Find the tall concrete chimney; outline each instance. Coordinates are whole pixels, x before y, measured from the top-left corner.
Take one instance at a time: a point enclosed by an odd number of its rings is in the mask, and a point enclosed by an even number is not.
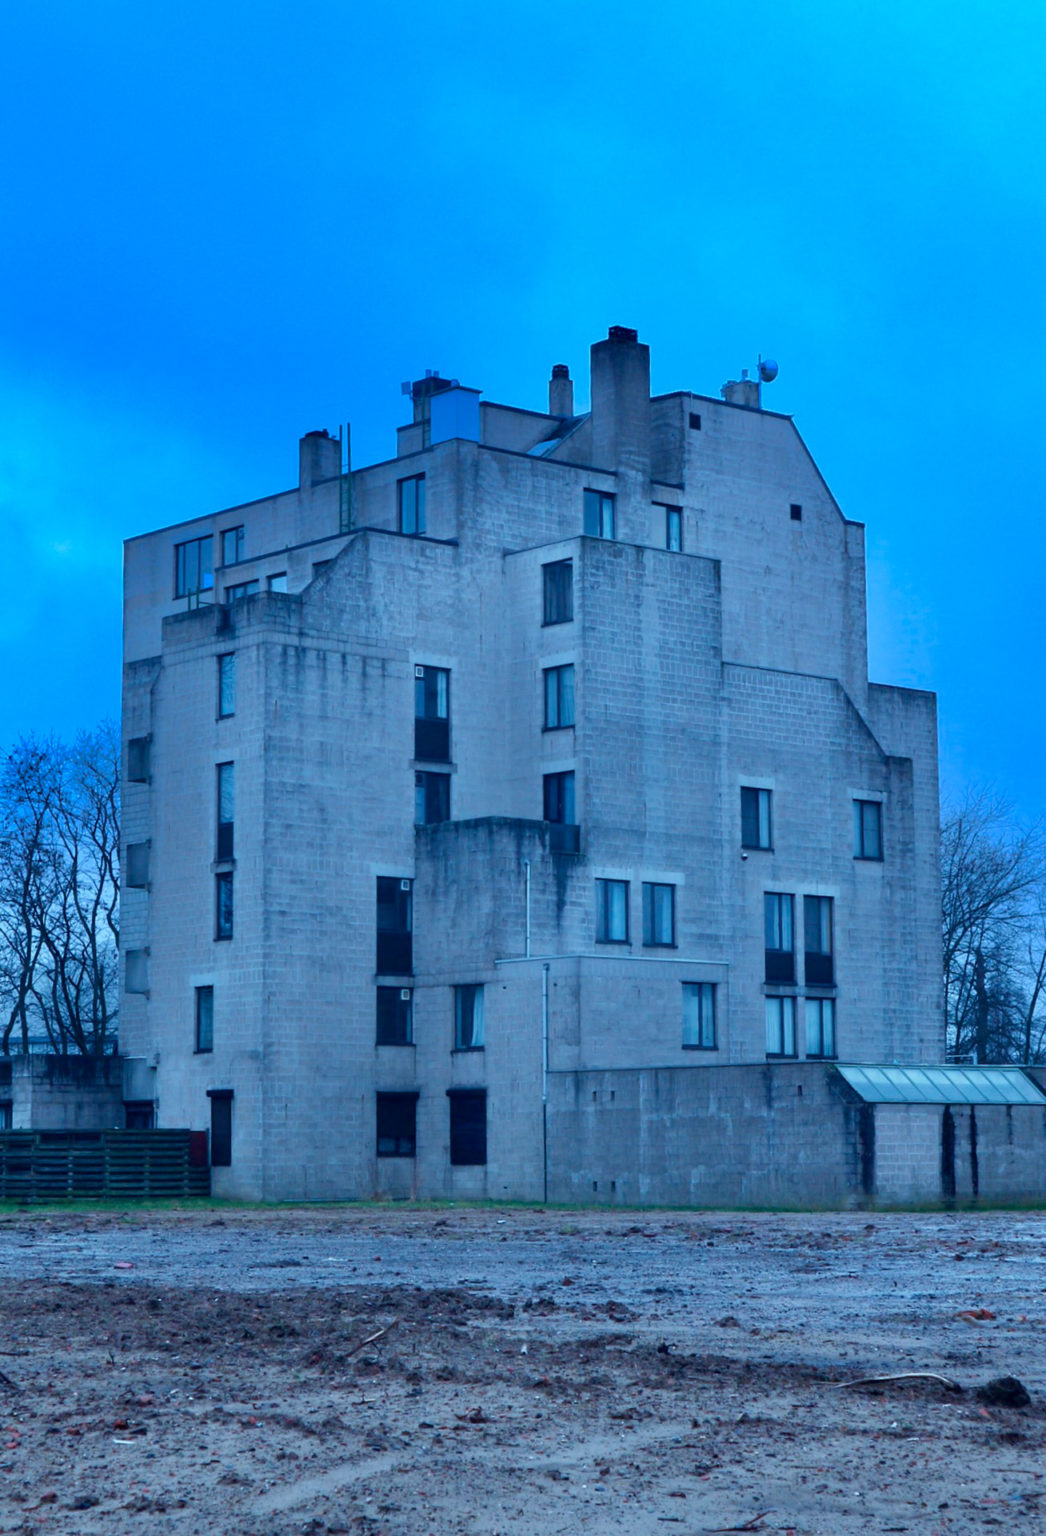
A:
[[[572,417],[574,413],[573,396],[573,383],[570,378],[568,365],[558,363],[553,366],[549,387],[549,414],[561,418]]]
[[[615,326],[610,328],[607,339],[591,346],[592,463],[602,468],[629,470],[648,478],[650,470],[650,372],[649,347],[639,342],[636,330]]]
[[[341,446],[339,438],[332,438],[326,430],[316,430],[308,433],[299,440],[299,485],[301,489],[307,489],[317,482],[339,476],[341,469]]]

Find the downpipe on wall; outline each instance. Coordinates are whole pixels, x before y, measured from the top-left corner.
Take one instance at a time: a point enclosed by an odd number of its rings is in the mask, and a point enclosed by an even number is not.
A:
[[[548,1204],[548,1087],[549,1041],[548,984],[550,966],[546,961],[542,967],[542,1125],[543,1157],[543,1203]]]

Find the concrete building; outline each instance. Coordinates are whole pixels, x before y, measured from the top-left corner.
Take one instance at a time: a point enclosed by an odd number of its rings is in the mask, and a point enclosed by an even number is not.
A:
[[[871,1191],[861,1097],[831,1063],[941,1062],[943,1049],[938,910],[935,698],[867,679],[863,527],[842,515],[790,417],[763,408],[757,382],[729,383],[718,399],[682,391],[650,398],[648,347],[618,326],[591,349],[591,409],[577,414],[567,368],[553,368],[546,411],[501,405],[438,375],[416,381],[396,458],[343,474],[341,441],[317,431],[300,440],[298,485],[270,497],[130,540],[125,551],[123,1047],[135,1113],[151,1100],[159,1126],[210,1127],[215,1192],[264,1199],[419,1196],[617,1200],[823,1199]]]

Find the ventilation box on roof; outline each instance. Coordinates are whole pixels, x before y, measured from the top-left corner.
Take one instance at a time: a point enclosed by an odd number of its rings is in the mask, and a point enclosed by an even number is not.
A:
[[[456,438],[479,441],[479,398],[481,391],[460,386],[456,386],[432,396],[430,402],[430,443],[434,444]]]

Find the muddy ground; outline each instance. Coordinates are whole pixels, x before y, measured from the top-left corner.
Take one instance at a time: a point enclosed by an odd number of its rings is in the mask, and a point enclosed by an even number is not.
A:
[[[157,1213],[0,1213],[0,1533],[204,1533],[399,1536],[701,1533],[720,1529],[806,1533],[1046,1531],[1046,1215],[819,1215],[813,1216],[372,1208],[259,1211],[197,1209]],[[1006,1373],[1021,1378],[1032,1399],[1024,1409],[980,1402],[975,1389]],[[958,1384],[925,1381],[846,1386],[864,1375],[934,1371]]]

